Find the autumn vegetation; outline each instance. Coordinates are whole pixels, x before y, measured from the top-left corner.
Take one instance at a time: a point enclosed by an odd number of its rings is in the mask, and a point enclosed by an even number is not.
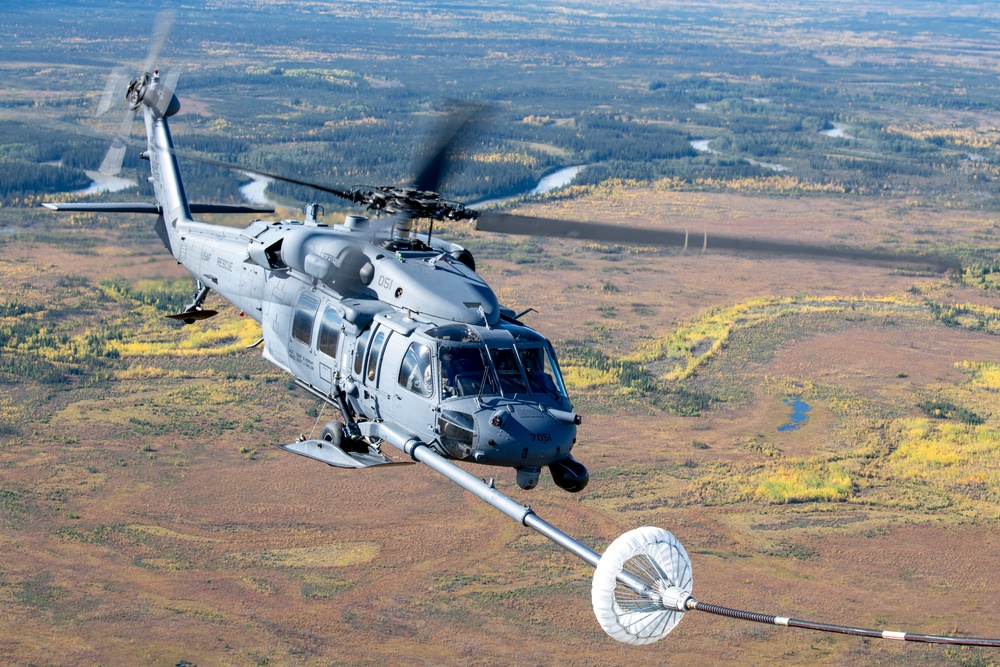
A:
[[[337,185],[405,182],[450,98],[484,103],[484,120],[459,151],[444,194],[466,200],[515,195],[504,207],[528,214],[683,229],[956,256],[963,270],[944,274],[919,269],[699,252],[476,233],[465,222],[435,225],[435,233],[469,247],[497,296],[553,342],[576,409],[585,417],[574,453],[593,473],[587,491],[571,497],[545,480],[531,493],[518,490],[509,471],[468,467],[595,549],[636,525],[659,525],[677,533],[693,557],[698,598],[767,612],[895,630],[997,636],[1000,503],[1000,256],[996,17],[989,7],[907,5],[877,12],[864,3],[749,6],[655,3],[428,7],[414,4],[224,2],[183,14],[165,56],[181,68],[182,113],[171,124],[178,145],[225,160]],[[87,185],[107,143],[17,121],[26,114],[115,131],[118,117],[92,118],[107,70],[142,59],[153,4],[92,10],[65,2],[18,10],[0,29],[0,607],[0,659],[10,664],[303,665],[356,664],[663,664],[666,656],[678,664],[988,665],[993,654],[792,633],[690,615],[667,640],[649,649],[625,650],[604,637],[589,611],[590,568],[418,466],[342,472],[281,452],[275,445],[316,432],[333,414],[252,349],[261,327],[212,295],[219,316],[189,326],[164,318],[191,300],[194,281],[163,250],[148,216],[54,215],[36,205]],[[194,201],[237,203],[245,176],[184,160],[185,182]],[[324,201],[329,222],[353,210],[310,190],[274,184],[267,190],[289,218],[307,201]],[[569,165],[587,165],[571,186],[537,198],[521,197],[545,174]],[[124,174],[141,185],[92,200],[150,200],[144,161],[129,150]],[[800,429],[784,431],[793,397],[812,407]],[[211,220],[242,227],[245,215]]]

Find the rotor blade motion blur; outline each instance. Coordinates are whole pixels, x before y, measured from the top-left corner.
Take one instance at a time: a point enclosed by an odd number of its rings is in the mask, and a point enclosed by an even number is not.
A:
[[[926,265],[942,270],[960,268],[953,258],[930,255],[904,254],[854,248],[844,248],[721,235],[695,234],[677,230],[639,228],[621,225],[533,217],[491,212],[481,212],[476,221],[476,230],[509,234],[567,238],[614,243],[682,248],[700,247],[704,250],[718,250],[878,262]]]
[[[121,170],[129,140],[129,136],[136,113],[135,109],[127,108],[121,120],[115,137],[99,169],[100,174],[111,176],[118,174]]]
[[[165,10],[158,14],[155,22],[153,31],[150,40],[150,45],[142,71],[145,72],[151,72],[156,65],[162,50],[169,36],[176,18],[177,14],[176,10]]]
[[[143,95],[146,91],[150,75],[170,34],[176,15],[176,10],[166,10],[158,14],[152,32],[145,62],[139,76],[131,81],[123,68],[117,68],[110,74],[95,115],[104,115],[117,100],[127,99],[128,105],[120,122],[114,139],[99,169],[100,173],[110,176],[117,174],[121,171],[133,123]],[[149,100],[159,116],[167,115],[174,99],[173,91],[177,80],[176,73],[172,72],[165,85],[153,89],[157,99]]]
[[[413,181],[413,188],[418,191],[431,192],[436,192],[447,173],[449,165],[449,159],[456,147],[467,134],[466,130],[472,126],[477,115],[484,107],[471,104],[459,104],[454,106],[447,119],[437,134],[436,139],[432,144],[433,148],[427,152],[422,165]]]
[[[98,105],[95,115],[100,116],[107,112],[115,103],[123,99],[129,79],[128,75],[123,68],[118,67],[109,74],[105,88]]]

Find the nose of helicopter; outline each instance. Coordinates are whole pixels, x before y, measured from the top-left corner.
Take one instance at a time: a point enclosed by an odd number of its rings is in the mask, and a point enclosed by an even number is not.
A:
[[[509,466],[543,466],[568,455],[575,441],[576,427],[571,418],[536,404],[511,404],[492,411],[481,411],[477,417],[479,435],[478,447],[472,458],[481,463]]]

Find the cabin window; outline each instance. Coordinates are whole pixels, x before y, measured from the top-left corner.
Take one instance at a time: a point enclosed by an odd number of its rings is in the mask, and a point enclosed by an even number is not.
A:
[[[361,334],[358,339],[355,351],[354,368],[354,372],[356,376],[361,377],[363,368],[363,361],[368,341],[371,334],[371,328],[366,328]]]
[[[325,310],[321,320],[318,337],[318,348],[320,352],[332,358],[336,358],[341,333],[342,319],[333,306],[328,306]]]
[[[376,375],[378,363],[387,335],[384,329],[380,329],[375,336],[369,349],[366,375],[368,382],[375,382],[377,375]]]
[[[404,356],[398,377],[398,383],[407,390],[425,397],[430,397],[433,393],[433,387],[431,357],[428,347],[420,343],[415,342],[410,344]]]
[[[312,342],[312,333],[316,312],[319,306],[319,300],[309,292],[303,292],[299,299],[294,312],[292,326],[292,335],[294,339],[299,341],[307,346],[311,346]]]

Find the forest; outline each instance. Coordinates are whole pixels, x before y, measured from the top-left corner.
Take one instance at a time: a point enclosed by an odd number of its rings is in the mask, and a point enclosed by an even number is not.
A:
[[[434,121],[456,100],[480,104],[484,110],[457,155],[444,194],[467,202],[526,193],[546,174],[564,166],[585,165],[575,184],[592,187],[612,179],[642,183],[666,181],[674,188],[719,191],[755,184],[777,195],[813,193],[925,198],[967,208],[1000,209],[1000,158],[995,148],[996,129],[984,119],[998,93],[990,23],[959,13],[945,22],[930,16],[873,12],[862,22],[854,13],[816,15],[807,4],[772,10],[744,26],[742,10],[721,15],[715,7],[613,5],[600,17],[601,34],[594,33],[585,8],[576,16],[545,6],[507,9],[520,19],[511,23],[493,20],[485,7],[432,5],[429,14],[403,1],[378,10],[321,4],[286,12],[281,3],[245,13],[237,2],[182,14],[164,53],[165,67],[180,69],[178,92],[184,110],[174,121],[177,145],[221,160],[334,185],[403,183],[410,178],[436,128]],[[72,122],[112,136],[123,104],[99,119],[93,116],[108,71],[143,58],[156,4],[139,2],[124,12],[97,9],[81,22],[76,4],[51,3],[9,11],[5,19],[0,111]],[[0,124],[0,199],[5,205],[83,188],[108,142],[8,120]],[[190,194],[195,200],[237,202],[245,175],[185,162]],[[270,195],[294,206],[313,199],[333,204],[326,196],[293,185],[271,184]],[[141,184],[127,196],[150,198],[135,149],[125,161],[125,175]],[[43,29],[35,18],[49,6],[70,12],[56,30]],[[951,42],[968,44],[969,57],[955,60],[944,53]],[[77,37],[84,32],[104,45],[89,52]],[[756,47],[725,37],[737,27]],[[787,176],[785,188],[773,189],[774,175]],[[283,38],[268,27],[280,20]],[[253,33],[252,44],[238,37]]]
[[[1000,222],[999,10],[989,2],[759,2],[430,0],[215,0],[184,5],[154,66],[176,81],[182,111],[169,122],[178,148],[229,163],[342,187],[407,183],[455,105],[474,105],[475,121],[458,142],[442,194],[532,215],[693,231],[689,249],[670,249],[481,233],[466,222],[441,222],[433,232],[468,248],[496,297],[551,342],[581,424],[573,452],[593,475],[586,491],[568,496],[548,478],[530,492],[517,488],[513,470],[459,463],[596,550],[635,526],[661,526],[681,538],[696,569],[698,598],[745,609],[889,630],[978,637],[997,636],[1000,503]],[[591,568],[416,464],[347,472],[288,455],[276,446],[321,430],[337,414],[261,354],[262,325],[212,292],[204,304],[218,315],[188,326],[167,317],[191,302],[196,280],[164,249],[149,215],[55,214],[38,205],[47,200],[152,201],[141,121],[131,125],[120,192],[84,194],[126,114],[124,99],[97,115],[112,71],[138,72],[149,52],[162,1],[39,0],[5,5],[0,24],[0,664],[286,665],[443,664],[755,664],[979,666],[996,663],[989,651],[796,632],[691,613],[671,636],[652,648],[622,647],[606,636],[591,613]],[[715,233],[958,257],[962,271],[714,251]],[[185,188],[193,203],[240,203],[247,175],[181,158]],[[324,202],[326,223],[356,209],[306,188],[271,183],[278,217],[300,217],[307,202]],[[583,167],[568,187],[530,196],[539,179],[565,167]],[[785,429],[799,401],[811,408],[801,428]],[[245,227],[243,214],[203,216],[207,222]]]

